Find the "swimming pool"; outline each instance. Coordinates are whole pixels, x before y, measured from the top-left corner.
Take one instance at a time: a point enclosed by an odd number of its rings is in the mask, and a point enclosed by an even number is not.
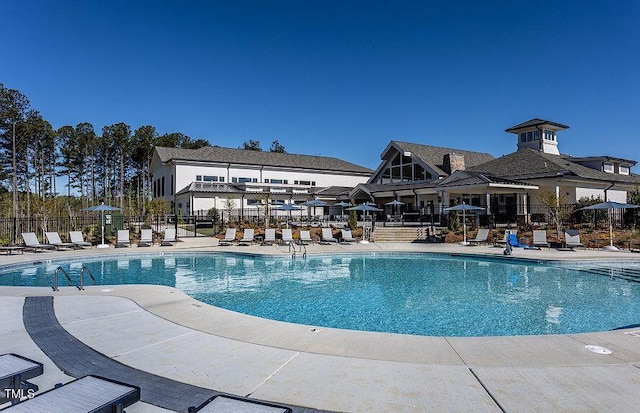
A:
[[[166,254],[56,262],[12,267],[0,271],[0,285],[27,285],[50,286],[55,269],[60,265],[76,280],[83,264],[95,275],[98,284],[156,284],[174,287],[201,301],[227,309],[270,319],[322,327],[436,336],[476,336],[561,334],[609,330],[638,324],[640,320],[640,263],[537,263],[500,259],[460,257],[436,254],[372,254],[319,256],[297,259],[225,254]]]

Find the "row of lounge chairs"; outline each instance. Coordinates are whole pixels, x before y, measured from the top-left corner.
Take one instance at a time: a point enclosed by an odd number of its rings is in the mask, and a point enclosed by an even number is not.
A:
[[[73,249],[88,247],[93,245],[89,242],[85,241],[81,231],[70,231],[70,242],[63,242],[58,232],[44,232],[48,242],[47,244],[40,243],[35,233],[32,232],[22,233],[22,237],[24,242],[24,247],[17,246],[5,247],[0,247],[0,250],[5,250],[7,254],[25,249],[33,250],[34,252],[38,252],[46,250]],[[141,238],[137,245],[141,247],[149,246],[153,245],[153,234],[151,229],[141,229]],[[117,236],[116,247],[131,246],[129,230],[118,230]],[[172,246],[176,241],[176,232],[175,228],[167,228],[164,237],[160,244],[163,246]]]
[[[509,242],[509,245],[519,247],[525,246],[535,248],[539,248],[544,247],[551,248],[551,245],[547,237],[547,230],[533,230],[533,240],[531,245],[520,244],[517,240],[517,230],[506,230],[502,240],[496,240],[495,244],[498,246],[506,246]],[[563,247],[566,248],[571,249],[585,246],[581,243],[579,231],[574,229],[566,229],[564,232],[564,238]],[[479,229],[474,239],[467,240],[470,245],[478,245],[488,242],[489,229]]]
[[[11,403],[1,411],[15,413],[21,412],[30,413],[61,412],[65,411],[82,412],[124,412],[123,409],[139,401],[141,396],[141,389],[137,386],[94,375],[88,375],[64,384],[58,384],[53,388],[42,393],[35,395],[39,387],[27,381],[43,374],[44,368],[42,363],[11,353],[0,355],[0,388],[5,389],[0,395],[0,404]],[[233,396],[219,395],[208,399],[198,406],[191,406],[186,409],[189,413],[226,412],[291,413],[291,409],[287,407]]]
[[[249,245],[259,240],[255,235],[255,230],[251,228],[245,229],[241,239],[237,239],[236,234],[236,228],[227,228],[224,239],[220,240],[220,245],[230,245],[237,242],[240,245]],[[341,241],[334,237],[331,228],[325,228],[322,228],[322,234],[320,243],[348,243],[357,241],[352,235],[351,230],[341,229]],[[305,245],[314,243],[309,230],[301,230],[297,240],[293,238],[293,234],[291,229],[282,229],[282,235],[281,242],[284,244],[295,243]],[[266,228],[264,235],[260,240],[263,245],[268,245],[277,243],[276,234],[276,230],[272,228]]]

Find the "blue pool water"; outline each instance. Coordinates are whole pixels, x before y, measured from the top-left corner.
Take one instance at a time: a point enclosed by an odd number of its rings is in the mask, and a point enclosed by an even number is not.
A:
[[[52,262],[0,270],[0,285],[26,285],[51,286],[54,270],[60,265],[76,280],[83,264],[95,275],[98,285],[123,284],[157,284],[175,287],[200,301],[231,310],[266,318],[296,323],[346,329],[438,336],[479,336],[561,334],[610,330],[640,323],[640,263],[530,263],[499,259],[484,259],[425,254],[380,254],[323,256],[297,259],[217,254],[168,254],[137,257],[124,257],[65,262]],[[59,285],[66,285],[62,277]]]

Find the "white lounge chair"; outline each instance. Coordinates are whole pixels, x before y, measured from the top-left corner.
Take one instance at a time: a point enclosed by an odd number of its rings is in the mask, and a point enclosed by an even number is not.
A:
[[[4,391],[0,393],[0,405],[8,401],[15,402],[19,402],[19,397],[14,397],[14,394],[20,396],[20,390],[31,389],[37,391],[39,387],[34,384],[28,382],[28,380],[43,374],[43,364],[16,354],[10,353],[0,355],[0,386]],[[15,390],[13,395],[5,390]]]
[[[564,232],[564,243],[566,248],[572,249],[576,247],[583,247],[585,246],[581,243],[579,231],[575,229],[566,229]]]
[[[45,232],[45,235],[49,244],[54,246],[56,249],[65,248],[70,249],[74,248],[74,244],[72,243],[66,243],[62,241],[60,235],[56,232]]]
[[[36,234],[32,232],[26,233],[21,233],[26,248],[31,249],[35,252],[46,250],[50,250],[56,248],[52,245],[46,244],[41,244],[37,238]]]
[[[142,229],[141,232],[141,237],[138,243],[138,247],[148,247],[152,246],[153,242],[153,233],[152,229]]]
[[[275,229],[271,228],[266,228],[264,236],[263,245],[272,244],[276,242],[276,234]]]
[[[339,241],[335,238],[334,238],[332,233],[331,228],[324,227],[323,229],[322,227],[322,233],[321,238],[322,236],[322,242],[329,243],[329,242],[333,243],[333,242],[337,243]]]
[[[93,245],[89,242],[86,242],[81,231],[70,231],[70,239],[71,243],[73,243],[75,247],[83,247],[87,246],[90,247]]]
[[[164,237],[160,245],[163,246],[172,246],[177,242],[176,237],[176,229],[174,228],[166,228],[165,230]]]
[[[484,228],[480,228],[477,233],[474,239],[469,239],[468,241],[469,245],[480,245],[478,244],[483,243],[487,242],[488,237],[489,233],[489,229]]]
[[[342,241],[342,243],[344,243],[348,244],[352,242],[356,242],[356,240],[352,235],[352,234],[351,230],[349,230],[341,229]]]
[[[253,243],[254,239],[254,229],[250,228],[246,229],[245,228],[242,239],[239,240],[240,245],[249,245]]]
[[[75,380],[40,394],[35,397],[6,408],[7,412],[17,413],[50,412],[66,412],[70,411],[81,412],[122,412],[123,408],[127,407],[140,400],[140,388],[135,386],[96,376],[89,375]]]
[[[219,245],[223,246],[227,246],[232,244],[231,243],[235,242],[236,232],[236,228],[227,228],[224,239],[220,241]]]
[[[118,230],[117,232],[117,236],[116,247],[130,247],[131,244],[129,234],[129,230]]]
[[[312,240],[310,235],[310,231],[306,230],[301,230],[300,233],[300,242],[302,245],[306,245],[313,244],[313,240]]]
[[[217,395],[204,402],[199,406],[191,406],[188,411],[195,413],[232,412],[261,413],[292,413],[291,409],[287,407],[240,397],[227,395]]]
[[[545,230],[533,230],[533,246],[539,248],[544,246],[550,248],[550,244],[548,243],[547,236],[547,231]]]
[[[282,243],[287,244],[291,243],[295,243],[295,240],[293,239],[292,230],[290,229],[282,229]]]

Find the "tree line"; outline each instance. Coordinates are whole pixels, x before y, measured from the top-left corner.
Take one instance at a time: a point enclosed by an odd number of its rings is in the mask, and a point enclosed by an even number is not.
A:
[[[96,131],[91,123],[83,122],[74,126],[66,125],[56,129],[36,110],[32,108],[29,99],[18,90],[7,88],[0,82],[0,217],[43,216],[74,216],[81,209],[102,202],[116,206],[131,215],[144,215],[148,212],[159,213],[151,202],[152,190],[151,162],[154,146],[194,149],[210,146],[208,140],[194,139],[180,132],[160,134],[153,125],[142,126],[134,130],[128,125],[121,122],[103,127],[101,131]],[[249,139],[239,148],[261,150],[259,141]],[[271,151],[285,152],[284,147],[274,140]],[[57,188],[61,176],[64,188]]]

